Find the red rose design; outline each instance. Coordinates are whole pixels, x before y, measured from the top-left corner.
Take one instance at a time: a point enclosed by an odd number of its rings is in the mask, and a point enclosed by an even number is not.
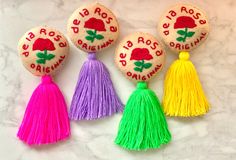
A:
[[[182,16],[178,17],[174,25],[174,29],[183,28],[192,28],[196,27],[196,25],[194,19],[188,16]]]
[[[135,68],[134,66],[134,70],[138,72],[142,72],[144,70],[142,69],[147,69],[151,67],[152,65],[152,63],[146,63],[145,60],[149,60],[153,59],[152,55],[150,54],[148,49],[146,48],[136,48],[132,50],[131,56],[130,60],[137,60],[134,62]]]
[[[41,51],[48,50],[52,51],[56,49],[55,48],[54,45],[52,41],[48,39],[39,38],[34,42],[33,46],[33,50],[40,50]]]
[[[152,55],[150,54],[148,49],[146,48],[136,48],[132,50],[131,56],[130,60],[148,60],[153,59]]]
[[[175,23],[174,25],[174,29],[183,28],[185,29],[183,30],[178,30],[177,32],[180,36],[181,37],[177,37],[176,40],[180,42],[186,42],[186,39],[191,37],[196,33],[192,31],[188,31],[189,28],[193,28],[197,26],[196,25],[194,19],[188,16],[181,16],[177,18]]]
[[[37,51],[36,56],[39,58],[35,61],[39,64],[45,64],[47,60],[48,61],[54,58],[56,56],[53,54],[48,53],[48,51],[52,51],[56,49],[55,48],[54,45],[52,41],[46,38],[47,39],[39,38],[37,39],[36,40],[33,45],[33,50],[39,50],[44,52],[38,52]]]
[[[97,19],[92,17],[92,18],[89,19],[85,22],[84,27],[89,29],[93,29],[92,30],[88,30],[86,31],[88,35],[84,38],[87,40],[92,42],[90,43],[93,43],[95,39],[100,40],[104,39],[104,36],[100,34],[97,34],[97,31],[106,31],[104,22],[100,19]]]
[[[98,19],[91,17],[93,18],[91,18],[85,22],[84,27],[86,28],[93,29],[97,31],[106,31],[104,22],[100,19]]]

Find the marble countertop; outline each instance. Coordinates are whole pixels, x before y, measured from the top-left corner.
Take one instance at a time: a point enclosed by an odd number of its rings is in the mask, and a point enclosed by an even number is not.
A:
[[[191,58],[197,69],[204,89],[211,103],[212,107],[209,113],[203,117],[187,119],[167,118],[173,138],[171,143],[157,150],[150,150],[146,152],[132,152],[124,150],[113,144],[113,141],[116,135],[121,114],[97,121],[71,123],[72,129],[72,137],[67,141],[59,143],[55,145],[45,146],[36,149],[28,147],[16,138],[16,134],[24,113],[26,105],[30,96],[40,80],[39,78],[31,75],[23,66],[18,55],[16,47],[19,39],[26,31],[35,26],[45,24],[59,29],[66,34],[66,23],[68,18],[75,9],[82,5],[94,1],[86,0],[0,0],[0,113],[0,159],[9,160],[126,160],[221,160],[232,160],[236,159],[236,71],[236,19],[236,0],[208,0],[204,1],[186,0],[184,2],[194,3],[206,11],[210,19],[211,29],[210,35],[206,42],[200,47],[193,51]],[[99,2],[103,4],[112,10],[118,18],[121,30],[121,34],[118,41],[126,35],[136,31],[142,31],[150,33],[158,37],[156,28],[160,15],[170,6],[181,1],[179,0],[100,0]],[[59,74],[56,75],[55,80],[57,82],[64,94],[68,104],[70,103],[80,68],[86,57],[85,53],[71,45],[71,52],[68,62]],[[116,45],[112,46],[97,57],[108,66],[116,89],[124,104],[135,87],[135,86],[120,73],[114,64],[113,60],[113,56]],[[150,86],[157,94],[161,100],[163,92],[163,76],[171,62],[176,58],[176,55],[167,50],[167,62],[162,72],[150,82]]]

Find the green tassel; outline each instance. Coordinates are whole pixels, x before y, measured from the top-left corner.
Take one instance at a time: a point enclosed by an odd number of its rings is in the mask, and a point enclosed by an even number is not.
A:
[[[163,144],[167,144],[171,139],[171,135],[168,129],[168,126],[164,115],[159,101],[157,97],[153,91],[147,88],[147,84],[144,82],[138,82],[137,88],[133,93],[129,99],[125,107],[124,111],[123,116],[120,123],[119,128],[118,134],[116,138],[115,143],[119,145],[124,148],[131,150],[146,150],[152,148],[159,148]]]

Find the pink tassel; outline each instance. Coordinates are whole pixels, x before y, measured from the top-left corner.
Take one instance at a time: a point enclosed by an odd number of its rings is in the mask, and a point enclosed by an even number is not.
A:
[[[31,97],[26,109],[25,115],[17,135],[20,139],[30,145],[36,145],[54,143],[58,141],[70,137],[70,128],[67,109],[65,101],[63,96],[60,90],[57,85],[53,82],[51,77],[47,75],[42,77],[42,81],[40,85],[36,88]]]

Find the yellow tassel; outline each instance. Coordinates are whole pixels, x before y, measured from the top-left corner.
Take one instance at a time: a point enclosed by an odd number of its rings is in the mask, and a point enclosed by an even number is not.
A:
[[[197,116],[202,115],[209,111],[209,104],[203,90],[195,68],[192,62],[188,60],[189,58],[189,53],[187,52],[180,52],[179,57],[179,59],[177,60],[172,64],[167,72],[165,79],[164,88],[164,94],[163,103],[164,111],[166,115],[173,116],[179,116],[184,117]]]

